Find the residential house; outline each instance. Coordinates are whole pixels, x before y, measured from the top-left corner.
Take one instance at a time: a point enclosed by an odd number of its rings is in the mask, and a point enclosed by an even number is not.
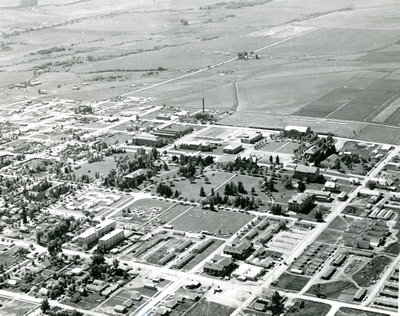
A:
[[[314,161],[316,157],[320,154],[321,150],[318,146],[312,146],[304,152],[304,157],[305,157],[307,161]]]
[[[331,169],[335,167],[337,163],[338,160],[340,160],[340,157],[336,154],[332,154],[320,163],[320,167],[322,168]]]
[[[100,295],[100,294],[103,290],[109,286],[108,282],[96,279],[96,280],[93,281],[92,284],[90,284],[86,285],[86,289],[90,292],[92,292]]]

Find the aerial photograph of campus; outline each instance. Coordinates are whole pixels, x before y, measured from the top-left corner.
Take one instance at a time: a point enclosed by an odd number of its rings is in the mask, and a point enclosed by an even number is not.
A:
[[[399,316],[400,211],[400,0],[0,0],[0,316],[318,316]]]

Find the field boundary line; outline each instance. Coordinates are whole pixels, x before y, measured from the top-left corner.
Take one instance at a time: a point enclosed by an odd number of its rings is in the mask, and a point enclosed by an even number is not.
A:
[[[325,119],[329,119],[329,115],[330,116],[338,111],[348,104],[356,98],[365,92],[374,85],[391,74],[391,72],[386,75],[373,83],[367,87],[350,99],[336,109],[334,110],[324,117],[322,118]],[[371,112],[367,117],[371,115],[374,112]],[[365,119],[363,121],[359,121],[359,122],[363,122]]]
[[[186,213],[193,208],[195,207],[193,206],[190,207],[185,211],[180,214],[167,223],[168,224],[169,224],[177,219]]]

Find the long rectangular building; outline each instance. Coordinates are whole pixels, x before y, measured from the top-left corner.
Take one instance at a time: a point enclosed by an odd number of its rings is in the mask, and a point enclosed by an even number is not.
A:
[[[102,246],[108,249],[112,248],[115,244],[123,240],[124,238],[124,233],[122,229],[116,229],[101,237],[99,240],[99,246]]]
[[[95,242],[100,238],[116,227],[116,222],[117,221],[113,220],[106,219],[96,226],[90,228],[78,236],[78,244],[79,246],[83,246],[84,244],[89,245],[94,242]]]

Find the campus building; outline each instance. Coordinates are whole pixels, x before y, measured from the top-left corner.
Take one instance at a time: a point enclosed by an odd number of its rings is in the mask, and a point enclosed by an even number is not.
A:
[[[234,264],[232,259],[224,256],[216,255],[214,258],[207,262],[205,264],[203,268],[204,272],[211,275],[218,276],[224,276],[232,269],[233,265]]]
[[[78,236],[78,244],[79,246],[83,246],[84,244],[89,245],[95,242],[100,238],[116,227],[116,221],[114,220],[106,219],[95,227],[92,227],[87,230]]]
[[[119,229],[115,229],[100,238],[98,244],[103,247],[107,249],[109,249],[113,247],[116,244],[124,239],[124,234],[123,230]]]
[[[307,193],[298,193],[298,194],[291,198],[288,202],[288,209],[289,211],[300,212],[307,208],[312,203],[314,198],[313,194]]]
[[[225,246],[224,251],[223,249],[224,254],[231,255],[233,259],[243,260],[247,258],[254,250],[253,244],[251,242],[247,241],[242,241],[235,239],[232,244],[233,245],[229,245]]]
[[[132,144],[142,146],[158,147],[162,147],[163,143],[162,139],[161,137],[149,134],[136,134],[132,139]]]
[[[343,236],[344,244],[351,247],[357,248],[368,249],[371,247],[376,247],[380,245],[384,237],[389,236],[389,228],[384,221],[376,220],[362,219],[364,220],[353,222]]]
[[[316,182],[320,174],[320,169],[317,167],[308,166],[300,165],[296,165],[294,169],[294,172],[293,177],[300,180],[311,182]]]
[[[203,151],[210,151],[211,149],[210,143],[209,142],[191,141],[192,142],[184,143],[180,144],[180,149],[194,150]]]
[[[289,137],[298,137],[310,134],[311,132],[311,131],[310,127],[297,126],[291,125],[286,125],[283,131],[284,132],[284,136]]]
[[[153,135],[159,136],[163,138],[170,138],[174,139],[179,138],[193,131],[193,127],[179,124],[171,124],[165,127],[164,127],[152,132]]]
[[[133,182],[137,181],[138,184],[143,181],[146,177],[147,170],[145,169],[139,169],[129,174],[124,177],[128,182]]]
[[[243,135],[241,135],[241,142],[243,143],[247,143],[252,144],[262,139],[262,134],[259,132],[250,132]]]
[[[232,143],[223,148],[223,153],[230,154],[236,154],[242,151],[243,149],[242,144],[240,143]]]

